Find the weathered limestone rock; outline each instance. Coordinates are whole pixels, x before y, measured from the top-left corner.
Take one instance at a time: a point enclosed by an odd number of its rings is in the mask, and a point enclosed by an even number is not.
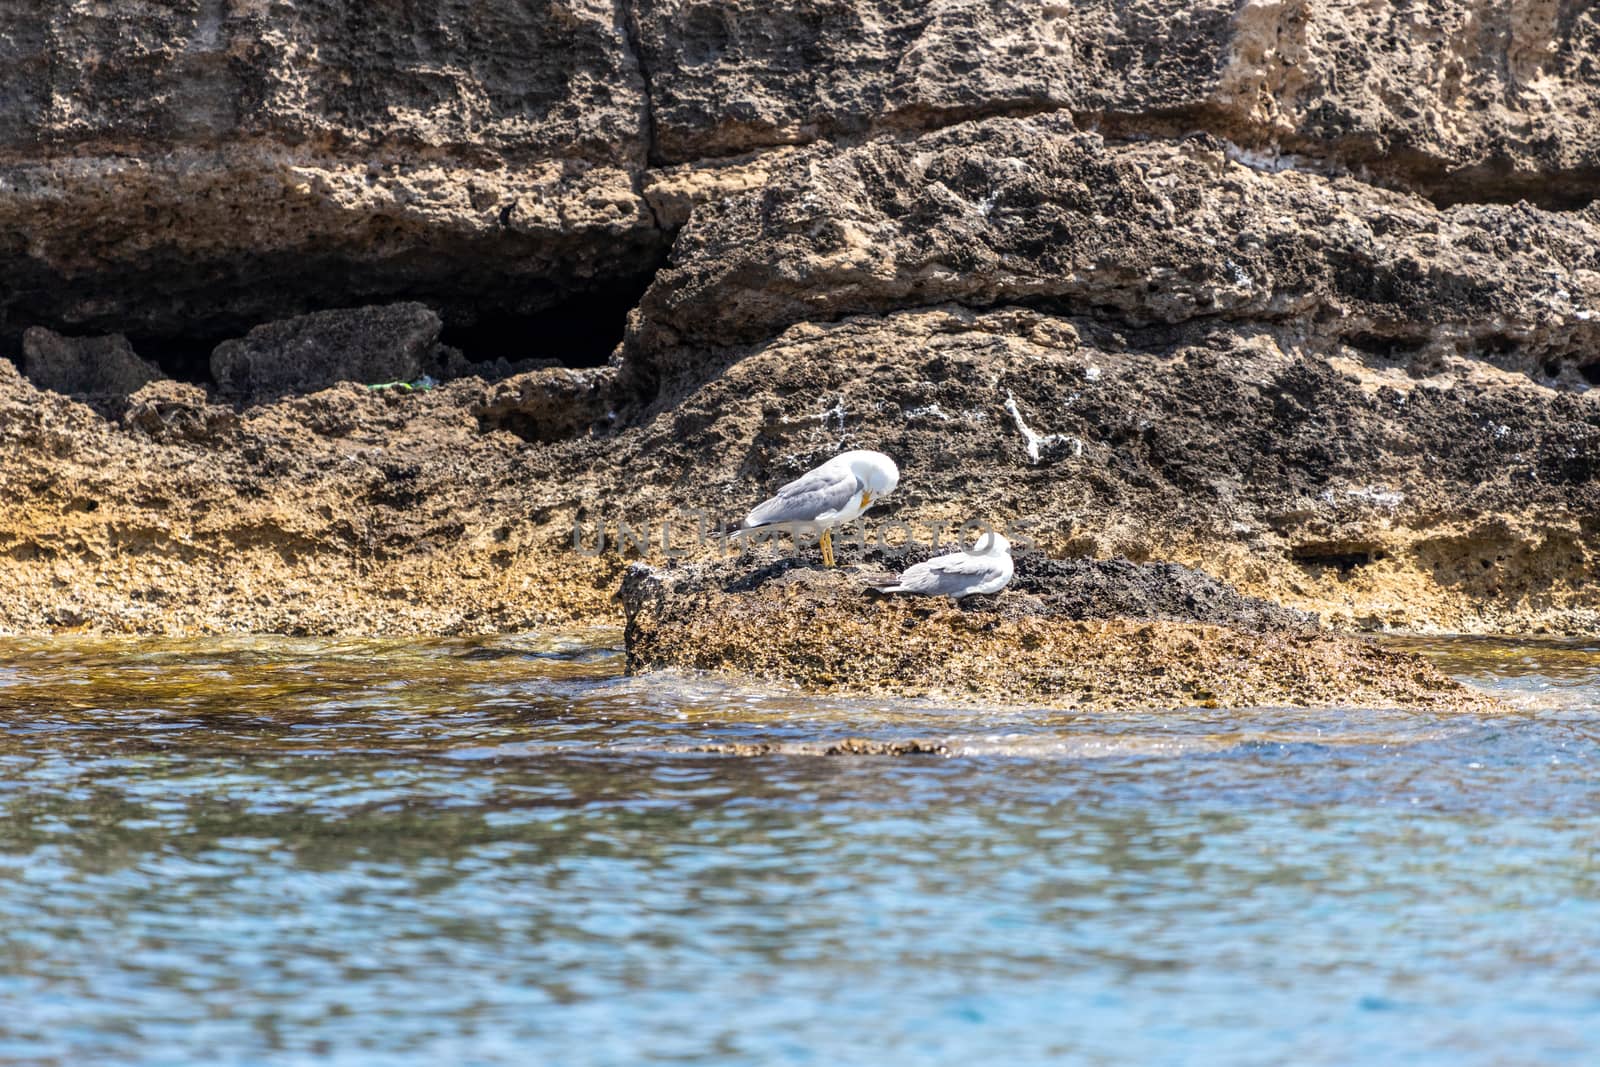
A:
[[[405,303],[320,312],[259,326],[243,338],[222,343],[212,353],[211,370],[221,394],[241,399],[254,400],[325,388],[344,380],[369,384],[419,379],[433,361],[442,324],[436,313],[422,304]]]
[[[673,0],[449,0],[427,5],[189,0],[129,6],[45,0],[0,12],[0,352],[16,353],[25,328],[126,335],[180,378],[221,338],[214,389],[161,381],[135,391],[120,421],[0,369],[0,631],[78,624],[93,629],[458,632],[609,618],[622,558],[587,559],[568,550],[576,517],[654,524],[694,507],[732,518],[784,480],[845,447],[879,447],[899,457],[906,478],[883,517],[909,522],[1024,521],[1049,553],[1197,562],[1244,593],[1318,612],[1334,627],[1600,631],[1600,286],[1596,95],[1600,15],[1576,1],[1251,2],[811,0],[787,6]],[[680,228],[671,261],[636,309],[617,366],[596,369],[489,362],[555,354],[526,345],[532,313],[621,316]],[[1001,621],[1093,659],[1071,611]],[[1168,611],[1112,635],[1110,656],[1197,622]],[[415,394],[348,384],[413,377],[439,360],[452,380]],[[1087,563],[1076,579],[1128,613],[1142,603]],[[1205,647],[1259,649],[1264,630],[1237,625]],[[1174,580],[1150,595],[1168,606],[1215,593]],[[1312,636],[1305,665],[1347,654]]]
[[[773,171],[792,158],[798,148],[776,147],[736,157],[654,168],[644,178],[644,194],[660,224],[675,231],[686,223],[695,207],[765,186]]]
[[[205,389],[190,383],[163,380],[151,383],[133,394],[122,417],[123,424],[159,442],[168,443],[181,441],[212,442],[237,428],[239,420],[232,408],[209,402]]]
[[[675,522],[675,546],[691,545],[695,507],[732,520],[798,473],[846,447],[881,447],[901,461],[902,485],[873,520],[909,522],[922,540],[970,519],[1017,524],[1052,557],[1115,556],[1198,565],[1246,594],[1317,612],[1333,627],[1584,633],[1599,631],[1600,401],[1460,358],[1420,377],[1348,346],[1321,357],[1298,348],[1294,331],[1213,321],[1143,329],[1016,308],[982,313],[951,307],[792,327],[706,378],[594,432],[549,442],[483,418],[497,387],[468,376],[423,393],[375,392],[354,384],[258,403],[236,413],[180,383],[154,383],[136,394],[121,425],[0,368],[0,621],[0,631],[38,630],[59,608],[101,631],[479,632],[618,618],[612,595],[631,554],[588,557],[572,550],[573,522],[653,528]],[[1063,564],[1055,611],[1071,620],[1096,603],[1160,622],[1187,618],[1218,599],[1236,606],[1203,618],[1262,633],[1216,585],[1166,577],[1147,588],[1113,580],[1118,563]],[[534,429],[561,417],[551,378],[591,374],[551,368],[529,374]],[[1010,592],[1052,603],[1024,574]],[[507,417],[521,406],[521,381],[509,379]]]
[[[482,403],[474,407],[474,413],[485,430],[506,430],[526,440],[544,442],[562,441],[615,419],[613,391],[615,372],[609,368],[575,370],[562,367],[547,367],[512,376],[496,384]]]
[[[818,689],[1083,708],[1344,704],[1484,711],[1493,702],[1451,680],[1417,657],[1382,650],[1364,641],[1319,631],[1300,620],[1252,631],[1234,627],[1216,605],[1196,604],[1188,619],[1159,621],[1121,616],[1108,604],[1087,619],[1066,616],[1050,607],[1052,597],[1073,598],[1074,592],[1048,567],[1035,567],[1032,585],[1048,592],[1044,598],[1008,590],[959,610],[924,599],[868,599],[865,576],[852,567],[831,571],[781,563],[753,571],[745,561],[656,569],[641,565],[630,569],[619,592],[627,613],[626,646],[630,672],[670,667],[731,672]],[[1133,585],[1124,600],[1140,598],[1162,578],[1131,569],[1087,563],[1079,570],[1098,571],[1102,586]],[[1261,605],[1249,618],[1259,624],[1271,606]]]
[[[1267,161],[1298,156],[1448,199],[1540,198],[1545,203],[1591,200],[1600,166],[1600,114],[1591,105],[1600,84],[1600,16],[1578,0],[1507,4],[1483,0],[1437,0],[1399,5],[1360,2],[1109,0],[1043,5],[1025,0],[826,0],[778,6],[753,1],[639,0],[641,51],[650,81],[656,159],[669,163],[746,152],[758,147],[927,129],[973,118],[1064,110],[1109,133],[1179,137],[1202,128]]]
[[[1600,541],[1600,394],[1566,392],[1460,355],[1424,367],[1340,343],[1323,355],[1304,350],[1300,323],[1248,326],[1217,319],[1143,327],[1013,308],[985,312],[946,307],[793,326],[771,342],[722,354],[733,361],[708,380],[678,391],[610,450],[616,461],[666,487],[661,495],[735,519],[776,487],[846,447],[877,447],[895,456],[903,473],[889,516],[917,524],[925,538],[932,522],[1016,522],[1050,554],[1165,558],[1198,565],[1257,595],[1319,612],[1339,625],[1585,633],[1600,625],[1600,588],[1592,580]]]
[[[95,397],[126,397],[148,383],[164,377],[157,366],[139,357],[126,338],[119,334],[100,337],[65,337],[41,327],[33,327],[23,335],[22,350],[25,374],[38,387],[69,395]]]
[[[617,565],[561,552],[561,537],[544,528],[548,517],[574,499],[588,459],[539,453],[508,434],[482,434],[469,410],[482,396],[483,382],[467,379],[408,394],[349,385],[251,406],[239,412],[205,400],[199,387],[177,382],[154,383],[133,396],[125,422],[112,422],[67,397],[38,390],[0,359],[0,631],[34,633],[65,625],[109,633],[439,633],[516,631],[594,614],[614,592]]]
[[[951,121],[1018,110],[1037,111],[1069,107],[1080,100],[1085,79],[1097,64],[1081,65],[1064,33],[1074,19],[1063,6],[969,0],[932,5],[915,0],[820,0],[799,4],[705,3],[694,0],[643,0],[638,4],[642,59],[650,71],[656,159],[668,163],[749,151],[754,148],[899,129],[921,129]],[[1198,15],[1187,15],[1188,5],[1166,4],[1175,36],[1183,37],[1191,24],[1226,23],[1222,5],[1206,4]],[[1190,76],[1208,71],[1212,58],[1198,48]],[[1185,72],[1176,62],[1169,74],[1174,87],[1185,84]],[[1220,25],[1212,32],[1198,31],[1208,42],[1224,32]],[[1159,104],[1160,90],[1148,94],[1149,104]]]
[[[690,204],[745,182],[764,165],[697,180],[676,167],[815,140],[909,135],[976,118],[1061,112],[1112,137],[1178,138],[1204,129],[1263,166],[1293,165],[1353,174],[1446,201],[1531,199],[1550,207],[1588,203],[1600,171],[1600,16],[1578,0],[1431,0],[1403,5],[1287,0],[1101,0],[1043,5],[1022,0],[812,0],[788,5],[690,0],[452,0],[417,7],[320,0],[284,5],[206,0],[100,6],[45,0],[0,11],[0,76],[9,94],[0,122],[0,343],[13,343],[25,327],[208,339],[318,308],[422,297],[456,323],[484,312],[525,314],[651,268]]]
[[[92,5],[46,0],[0,11],[0,72],[9,100],[0,113],[0,324],[0,340],[30,324],[209,338],[320,307],[378,302],[402,293],[421,293],[465,321],[484,305],[509,312],[534,309],[655,260],[663,240],[634,185],[646,153],[644,83],[611,0],[449,0],[420,7],[312,0],[283,5],[185,0],[157,5]]]
[[[1056,116],[967,124],[917,139],[803,152],[773,173],[765,187],[702,207],[678,239],[671,268],[661,273],[642,302],[629,353],[648,377],[692,373],[704,348],[767,339],[790,324],[949,302],[978,307],[1020,303],[1117,318],[1133,326],[1203,320],[1299,323],[1309,341],[1341,340],[1374,351],[1437,357],[1466,351],[1530,373],[1558,373],[1565,364],[1600,366],[1600,208],[1565,214],[1522,205],[1438,208],[1425,200],[1307,173],[1263,173],[1229,160],[1216,139],[1201,136],[1176,144],[1113,146]]]

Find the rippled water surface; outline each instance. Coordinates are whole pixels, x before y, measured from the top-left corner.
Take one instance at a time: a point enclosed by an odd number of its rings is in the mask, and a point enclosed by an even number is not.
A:
[[[1503,716],[1456,718],[1371,710],[1076,714],[825,700],[673,677],[626,679],[610,633],[531,639],[408,643],[265,640],[171,643],[0,643],[0,1063],[236,1064],[717,1063],[1515,1064],[1600,1062],[1600,648],[1491,641],[1409,642],[1454,672],[1496,690],[1515,710]],[[850,737],[939,742],[951,756],[847,757],[808,754]],[[694,750],[729,744],[773,747],[755,758]]]

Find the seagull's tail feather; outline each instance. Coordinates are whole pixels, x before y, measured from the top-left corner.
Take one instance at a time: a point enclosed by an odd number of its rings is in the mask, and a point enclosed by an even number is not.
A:
[[[761,523],[751,524],[747,522],[727,531],[727,536],[730,540],[747,537],[770,538],[786,532],[785,524],[781,523]]]
[[[789,520],[780,520],[773,522],[745,525],[728,530],[727,536],[730,540],[746,537],[752,537],[762,540],[770,540],[784,536],[807,537],[816,538],[818,530],[806,524]]]

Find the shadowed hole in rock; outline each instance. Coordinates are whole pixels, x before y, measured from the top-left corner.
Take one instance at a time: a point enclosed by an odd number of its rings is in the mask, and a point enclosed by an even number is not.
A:
[[[463,312],[455,302],[431,300],[429,293],[399,294],[380,301],[352,295],[344,301],[329,293],[303,314],[388,306],[410,300],[430,307],[445,320],[439,342],[458,350],[468,363],[487,366],[501,361],[512,366],[530,360],[548,361],[570,368],[603,367],[624,335],[628,313],[637,305],[666,258],[646,262],[637,273],[595,284],[588,290],[561,298],[537,311],[524,311],[488,304]],[[209,387],[218,385],[212,366],[212,354],[219,344],[244,338],[256,327],[289,321],[297,316],[283,315],[257,322],[220,326],[214,322],[177,334],[136,331],[124,333],[134,352],[174,380]],[[96,330],[73,329],[47,324],[69,338],[92,338],[117,332],[115,322]],[[460,362],[438,368],[445,373],[461,373]],[[21,347],[21,330],[9,348]]]
[[[1596,189],[1600,187],[1600,167],[1582,167],[1532,174],[1514,174],[1506,164],[1499,162],[1460,170],[1455,173],[1416,183],[1420,192],[1442,209],[1462,204],[1487,203],[1512,204],[1524,200],[1546,211],[1571,212],[1581,211],[1596,201]]]
[[[1368,355],[1387,360],[1405,360],[1419,352],[1426,344],[1422,339],[1392,337],[1363,332],[1347,335],[1342,338],[1343,343]]]
[[[1382,546],[1376,543],[1356,542],[1316,542],[1293,547],[1290,552],[1291,559],[1305,568],[1336,568],[1342,576],[1359,567],[1368,566],[1387,557]]]
[[[175,380],[204,386],[215,384],[210,363],[211,351],[219,344],[237,335],[231,332],[214,335],[198,335],[183,337],[168,337],[139,334],[128,334],[129,343],[141,357],[154,363],[166,376]]]
[[[1585,381],[1591,385],[1600,385],[1600,362],[1592,363],[1581,365],[1577,368],[1579,373]]]
[[[1496,334],[1482,339],[1476,344],[1477,354],[1482,358],[1492,361],[1511,356],[1517,353],[1521,347],[1520,343],[1514,339],[1502,334]]]
[[[484,309],[472,322],[446,314],[442,343],[457,348],[472,363],[486,363],[501,359],[513,364],[528,359],[553,360],[565,367],[583,368],[604,366],[624,335],[628,313],[638,304],[661,263],[639,274],[614,280],[592,290],[568,298],[540,311],[521,313]]]

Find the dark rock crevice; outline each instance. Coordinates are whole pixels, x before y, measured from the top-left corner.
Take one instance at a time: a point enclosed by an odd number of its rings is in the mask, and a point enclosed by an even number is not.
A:
[[[600,368],[607,364],[624,335],[627,317],[663,263],[651,262],[642,273],[591,286],[532,312],[508,310],[496,305],[454,309],[441,319],[424,301],[401,304],[334,307],[291,319],[274,319],[250,325],[248,329],[173,334],[140,333],[59,333],[33,329],[25,345],[19,337],[20,364],[39,387],[81,397],[111,390],[126,395],[148,378],[161,376],[239,398],[256,397],[260,390],[244,383],[219,380],[216,353],[230,351],[249,337],[291,329],[295,322],[322,322],[295,341],[275,342],[261,358],[275,365],[293,363],[299,368],[287,377],[264,366],[257,369],[273,380],[270,395],[286,395],[323,388],[334,380],[303,362],[323,358],[334,377],[416,377],[425,373],[440,380],[471,374],[498,380],[529,364],[575,368]],[[380,349],[386,337],[384,329],[362,318],[412,306],[435,326],[414,361],[387,367],[358,356],[352,362],[340,354],[371,347],[359,332],[373,329]],[[103,351],[152,366],[139,382],[123,388],[95,369],[109,358]]]
[[[1342,576],[1347,576],[1356,568],[1369,566],[1386,558],[1387,552],[1379,542],[1313,542],[1294,546],[1290,552],[1291,559],[1302,567],[1311,568],[1332,568]]]
[[[646,60],[641,41],[638,4],[632,0],[618,0],[616,11],[617,23],[624,35],[628,61],[633,67],[642,85],[641,116],[643,151],[646,166],[660,165],[662,161],[657,150],[657,134],[651,66]],[[636,177],[636,192],[643,177],[642,170]]]
[[[235,338],[236,334],[199,334],[176,336],[149,335],[135,332],[127,335],[134,350],[160,368],[167,377],[177,381],[203,386],[213,385],[215,380],[211,368],[211,354],[218,345]]]
[[[517,312],[487,307],[472,315],[446,316],[441,342],[459,350],[469,363],[484,363],[502,360],[513,363],[525,360],[546,360],[568,368],[604,367],[623,338],[628,317],[665,263],[664,256],[636,275],[616,277],[593,287],[578,290],[536,311]]]

